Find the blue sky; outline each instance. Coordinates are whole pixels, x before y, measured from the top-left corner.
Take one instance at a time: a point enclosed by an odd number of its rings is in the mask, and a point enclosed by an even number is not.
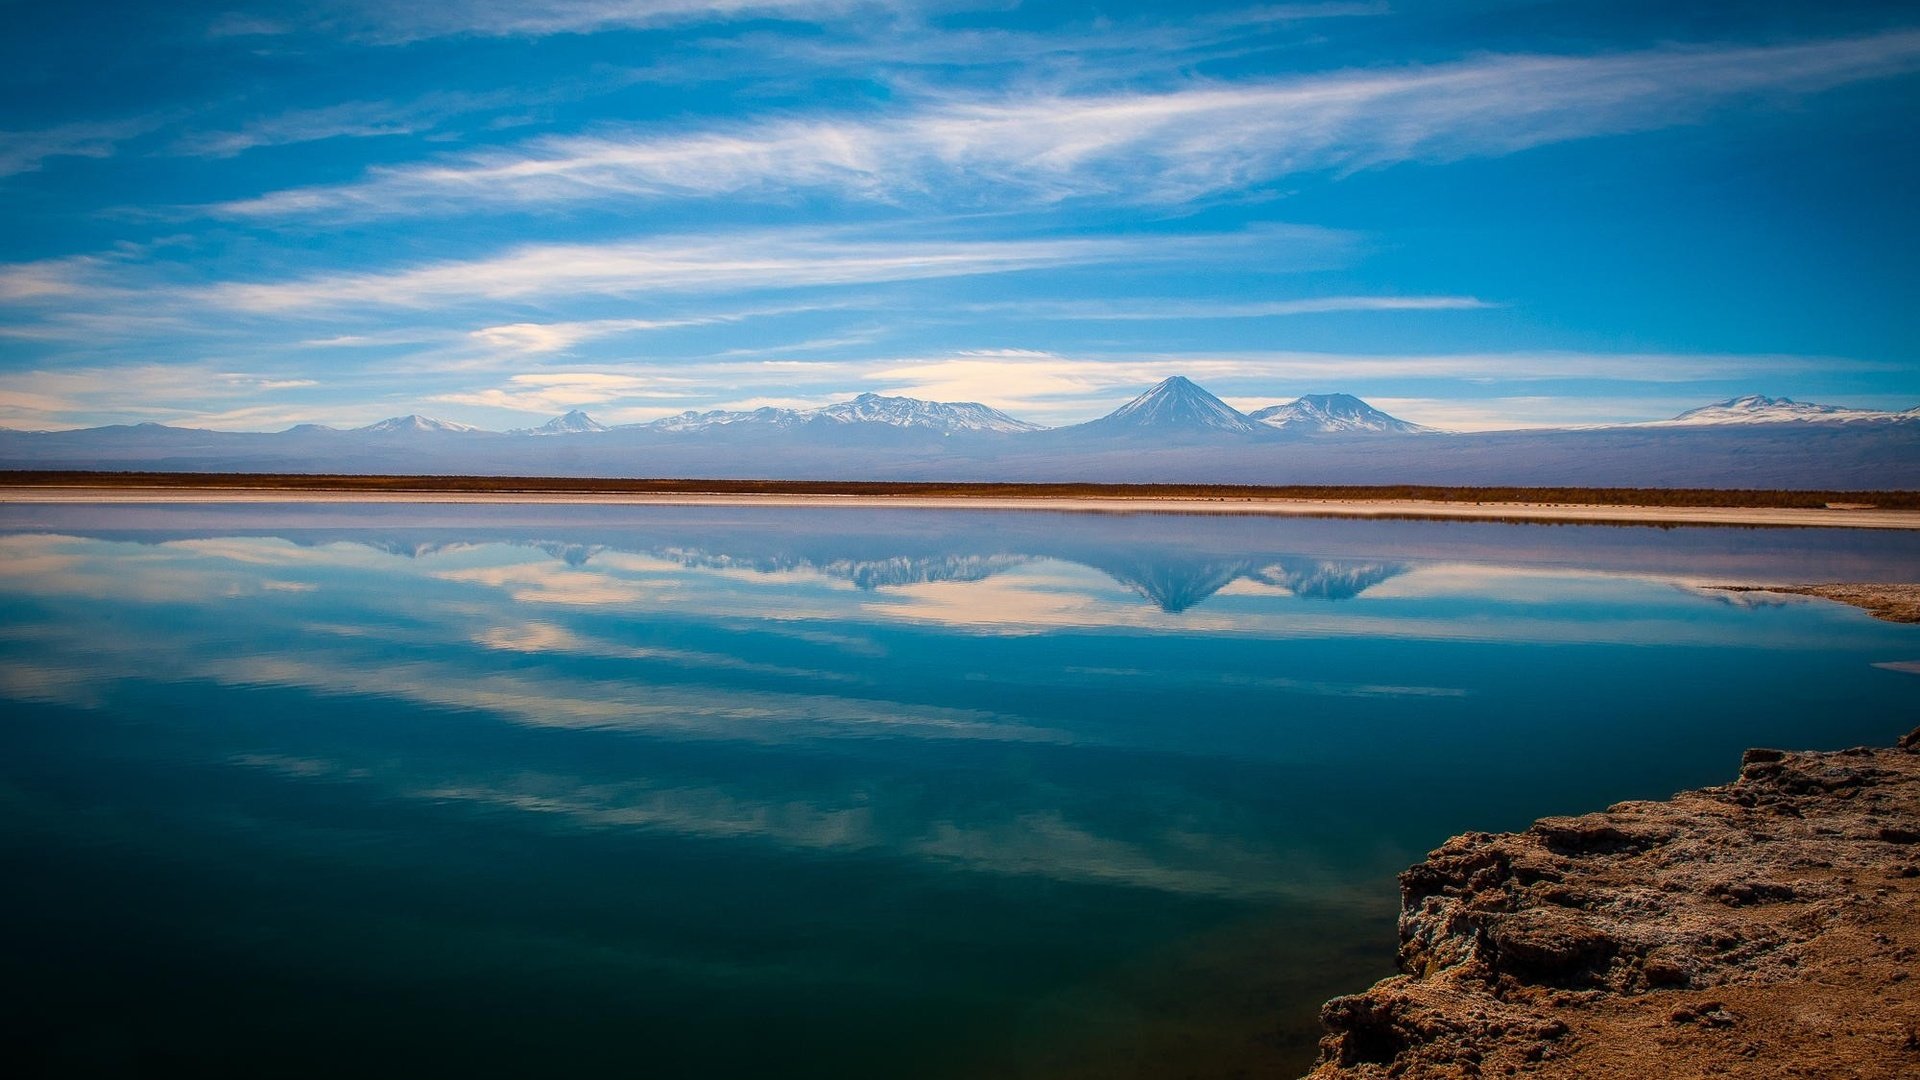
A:
[[[611,423],[645,420],[691,408],[821,404],[867,391],[985,402],[1041,423],[1089,419],[1167,374],[1185,374],[1247,408],[1316,392],[1350,391],[1416,421],[1463,429],[1648,419],[1748,391],[1874,408],[1920,404],[1920,221],[1911,187],[1920,166],[1920,22],[1907,4],[1347,0],[1269,5],[972,3],[967,0],[486,0],[46,5],[0,0],[0,404],[0,426],[47,429],[144,420],[230,429],[362,423],[413,410],[492,427],[522,426],[576,405]]]

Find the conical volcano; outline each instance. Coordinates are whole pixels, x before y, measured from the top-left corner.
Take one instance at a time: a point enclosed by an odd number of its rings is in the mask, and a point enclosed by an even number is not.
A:
[[[1175,376],[1166,379],[1107,416],[1078,426],[1074,431],[1112,436],[1137,433],[1179,435],[1224,433],[1258,435],[1271,430],[1241,413],[1198,385],[1183,377]]]
[[[541,435],[557,435],[595,433],[609,431],[607,427],[595,420],[583,411],[576,409],[527,431],[528,434]]]

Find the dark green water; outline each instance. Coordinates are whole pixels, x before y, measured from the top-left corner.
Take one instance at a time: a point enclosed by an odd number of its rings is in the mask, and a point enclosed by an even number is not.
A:
[[[0,510],[0,930],[6,1054],[30,1075],[382,1075],[720,1077],[1207,1077],[1295,1075],[1311,1060],[1317,1003],[1391,973],[1396,872],[1448,836],[1729,779],[1744,746],[1886,743],[1916,722],[1919,667],[1920,632],[1822,602],[1740,603],[1689,586],[1707,580],[1920,580],[1920,541],[1906,534],[840,510],[343,507],[10,507]]]

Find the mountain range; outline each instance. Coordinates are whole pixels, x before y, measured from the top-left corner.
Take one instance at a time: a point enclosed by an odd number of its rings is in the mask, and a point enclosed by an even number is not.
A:
[[[718,429],[751,430],[788,430],[810,425],[824,427],[875,424],[893,428],[930,430],[945,434],[969,432],[1016,433],[1044,430],[1043,426],[1025,422],[973,401],[948,403],[864,393],[850,400],[812,409],[764,407],[749,411],[690,411],[634,427],[670,433],[708,432]]]
[[[1747,395],[1686,411],[1668,420],[1651,422],[1651,426],[1666,426],[1788,423],[1815,424],[1904,421],[1920,420],[1920,407],[1897,412],[1869,410],[1798,402],[1786,397],[1774,398],[1759,395]]]
[[[610,428],[596,421],[583,411],[576,409],[534,428],[516,430],[511,434],[552,435],[582,434],[608,431]]]
[[[1864,488],[1920,487],[1920,408],[1897,412],[1844,408],[1755,395],[1713,403],[1664,420],[1600,427],[1449,434],[1392,416],[1349,394],[1310,395],[1243,413],[1184,376],[1164,380],[1098,420],[1049,429],[981,404],[870,394],[816,408],[693,411],[645,423],[609,426],[576,409],[536,427],[501,432],[414,414],[346,430],[305,423],[279,432],[223,432],[148,423],[54,432],[0,431],[0,468],[464,474],[1219,483],[1381,483]]]
[[[1248,414],[1251,419],[1281,430],[1324,433],[1428,433],[1437,430],[1394,417],[1350,394],[1306,395],[1292,402],[1265,407]]]

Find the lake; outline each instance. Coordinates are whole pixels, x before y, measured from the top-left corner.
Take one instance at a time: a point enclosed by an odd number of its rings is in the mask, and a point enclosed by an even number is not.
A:
[[[1449,837],[1732,779],[1743,747],[1886,744],[1914,725],[1920,631],[1822,601],[1703,591],[1704,582],[1920,581],[1920,535],[1902,532],[1624,527],[1030,512],[555,506],[11,506],[0,509],[0,860],[8,1054],[34,1074],[1047,1078],[1293,1076],[1312,1061],[1318,1003],[1393,973],[1397,872]]]

